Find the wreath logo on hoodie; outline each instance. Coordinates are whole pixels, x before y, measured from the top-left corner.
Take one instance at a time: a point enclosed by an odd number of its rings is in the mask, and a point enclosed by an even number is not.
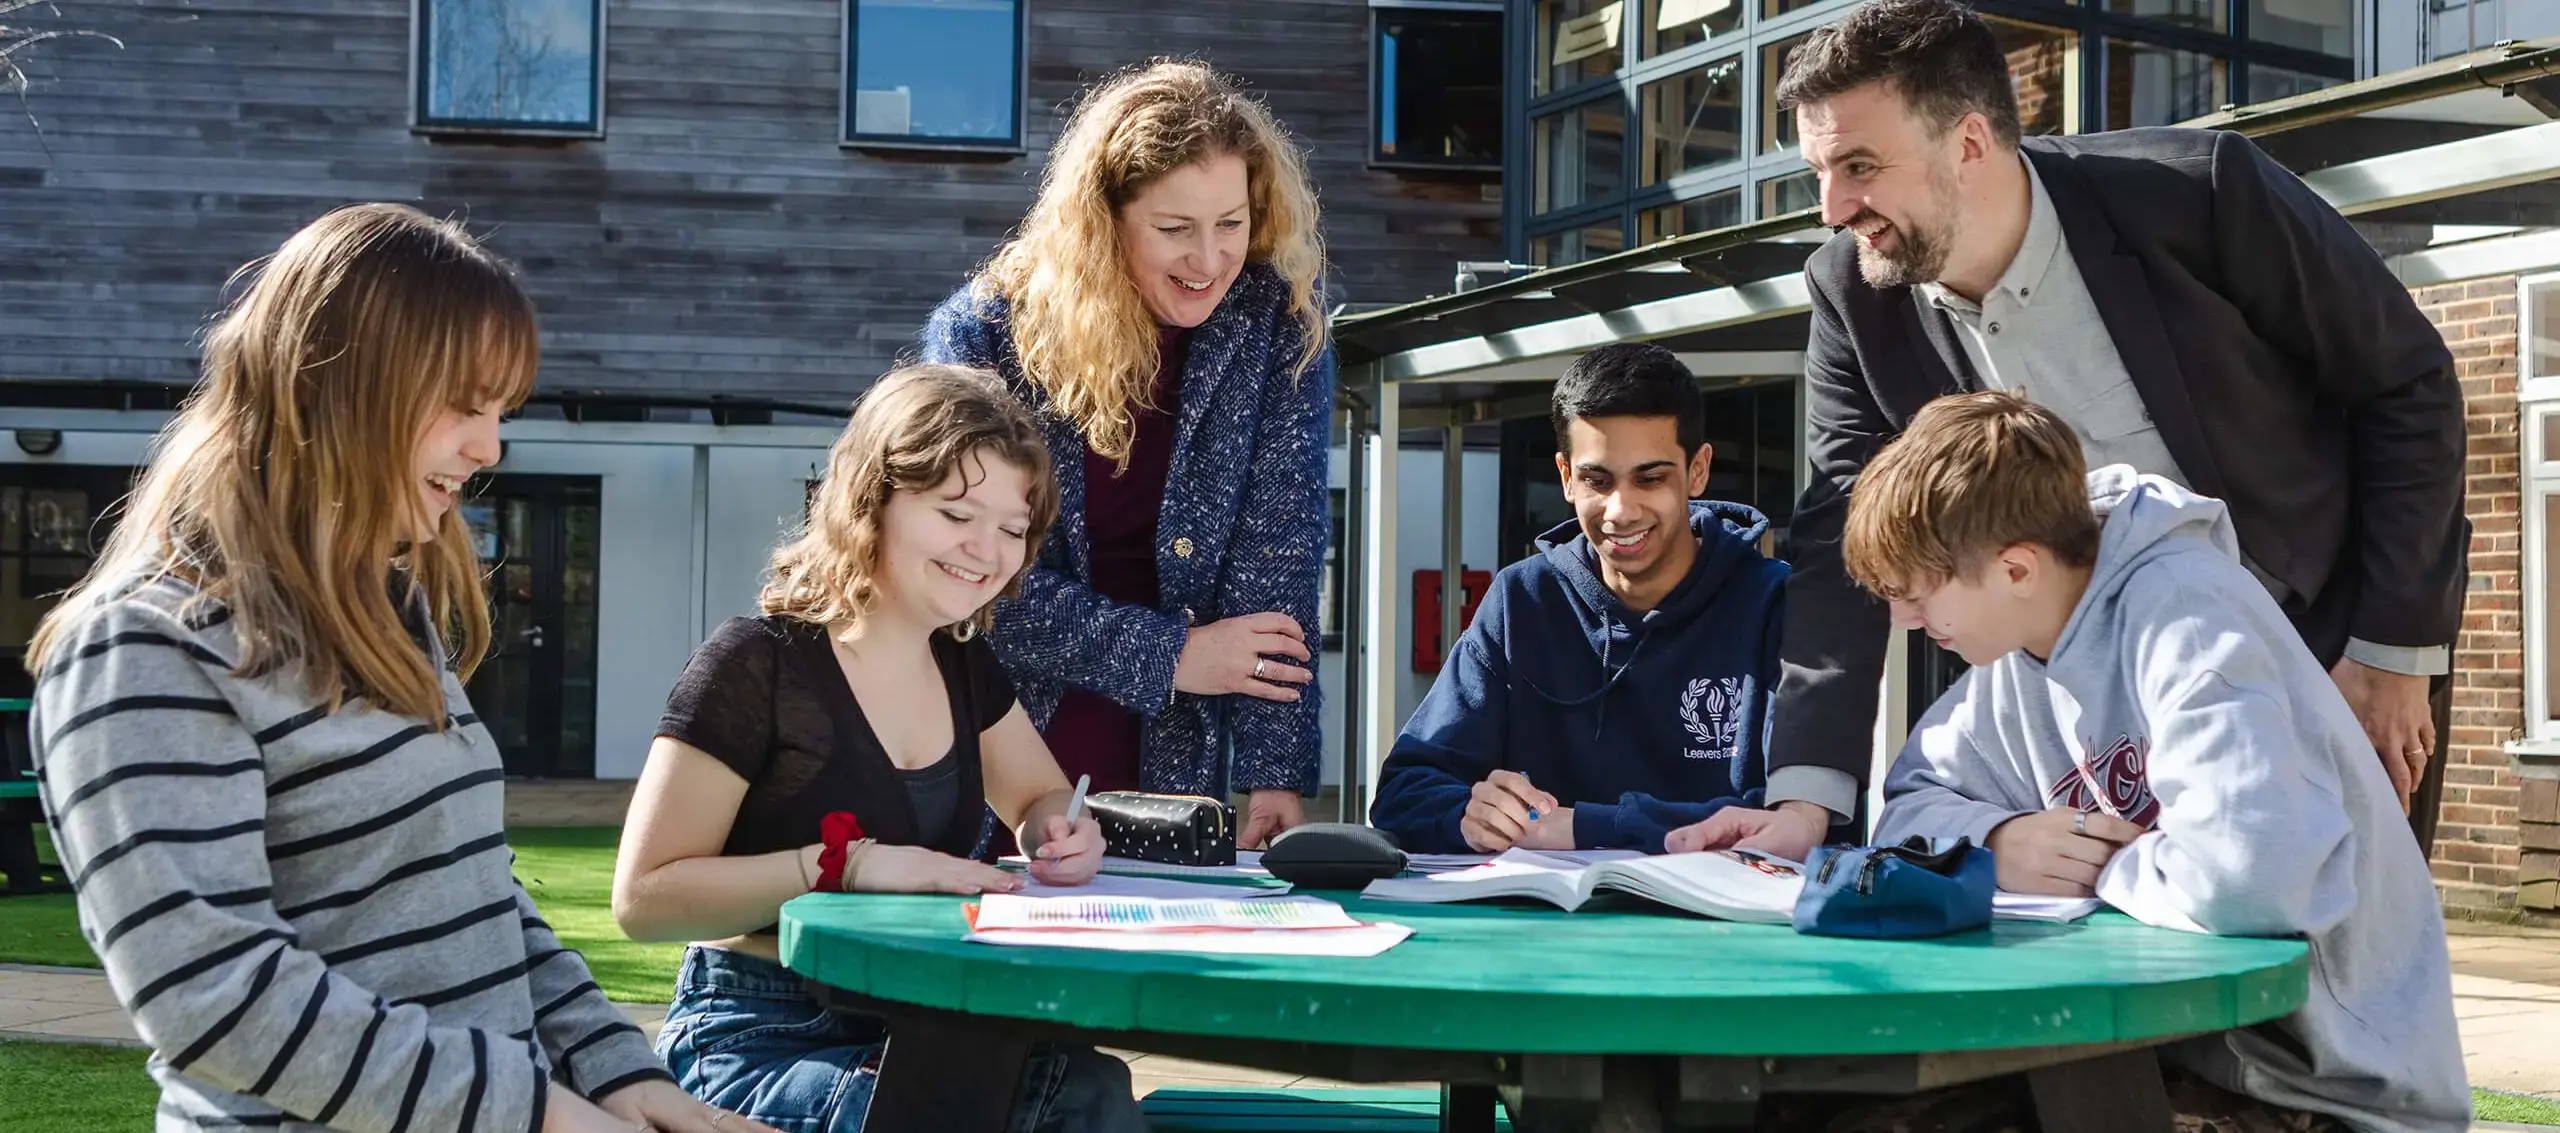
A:
[[[1737,754],[1740,711],[1743,699],[1743,682],[1738,678],[1698,678],[1688,683],[1681,698],[1679,714],[1686,732],[1700,747],[1684,748],[1683,755],[1690,759],[1727,758]]]

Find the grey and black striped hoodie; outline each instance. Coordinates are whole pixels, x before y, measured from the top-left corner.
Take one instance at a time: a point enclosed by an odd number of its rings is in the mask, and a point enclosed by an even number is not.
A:
[[[242,679],[231,673],[239,648],[226,610],[199,602],[185,583],[162,579],[105,599],[71,623],[38,679],[31,728],[44,803],[62,861],[75,885],[81,928],[152,1054],[160,1130],[539,1131],[551,1078],[591,1098],[666,1071],[641,1033],[603,996],[578,954],[562,947],[513,876],[504,834],[502,761],[452,672],[444,670],[445,730],[352,699],[332,714],[289,674]]]

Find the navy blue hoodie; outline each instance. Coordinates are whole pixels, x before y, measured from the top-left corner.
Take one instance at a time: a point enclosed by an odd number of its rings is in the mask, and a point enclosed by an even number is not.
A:
[[[1459,827],[1472,787],[1496,769],[1514,770],[1573,809],[1576,848],[1630,848],[1658,854],[1670,829],[1701,820],[1727,804],[1762,805],[1768,706],[1778,683],[1782,593],[1788,569],[1756,549],[1768,521],[1753,508],[1725,502],[1691,501],[1690,520],[1701,550],[1689,573],[1652,612],[1638,617],[1600,580],[1592,544],[1571,521],[1539,538],[1541,554],[1504,568],[1383,765],[1370,818],[1413,853],[1469,853]]]

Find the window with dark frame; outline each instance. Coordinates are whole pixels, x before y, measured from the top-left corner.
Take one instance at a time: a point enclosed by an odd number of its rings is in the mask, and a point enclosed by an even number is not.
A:
[[[414,122],[419,129],[465,132],[595,135],[602,131],[602,0],[416,0],[413,40],[415,83]]]
[[[1498,7],[1482,10],[1377,7],[1373,9],[1373,163],[1499,171],[1502,157],[1503,17]]]
[[[1019,150],[1022,142],[1023,62],[1027,0],[844,0],[845,84],[842,131],[845,144],[859,146]]]
[[[1527,160],[1506,175],[1505,194],[1513,199],[1512,256],[1550,267],[1615,250],[1619,225],[1635,245],[1686,234],[1738,210],[1733,223],[1768,219],[1818,204],[1818,183],[1798,159],[1795,116],[1775,109],[1773,90],[1806,33],[1853,9],[1853,0],[1524,0],[1511,8],[1534,22],[1517,34],[1528,58],[1514,60],[1510,80],[1528,82],[1528,105],[1505,123],[1527,143]],[[2256,104],[2349,82],[2361,0],[1980,0],[1981,14],[1997,36],[2018,91],[2024,133],[2056,134],[2174,123],[2205,115],[2235,101]]]
[[[0,697],[28,696],[25,671],[17,665],[38,623],[64,593],[85,578],[123,511],[119,504],[132,487],[135,469],[109,466],[30,464],[0,464]]]

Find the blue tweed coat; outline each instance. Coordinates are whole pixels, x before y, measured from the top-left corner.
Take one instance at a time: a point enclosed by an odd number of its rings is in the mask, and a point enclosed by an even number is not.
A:
[[[1298,620],[1312,644],[1317,639],[1319,579],[1329,530],[1326,485],[1335,364],[1329,347],[1305,373],[1292,374],[1304,332],[1287,308],[1287,284],[1268,264],[1248,264],[1212,316],[1192,333],[1180,388],[1176,439],[1156,537],[1161,602],[1153,609],[1116,603],[1091,590],[1084,480],[1085,437],[1074,425],[1046,410],[1046,397],[1025,379],[1013,348],[1002,297],[975,297],[966,286],[933,313],[922,334],[923,359],[994,369],[1041,418],[1060,485],[1060,515],[1018,597],[998,605],[991,637],[1033,722],[1045,728],[1068,686],[1091,690],[1143,716],[1139,779],[1150,792],[1211,794],[1273,787],[1313,794],[1320,782],[1322,697],[1312,683],[1289,705],[1238,694],[1206,697],[1173,692],[1173,673],[1189,627],[1245,614],[1276,611]]]

